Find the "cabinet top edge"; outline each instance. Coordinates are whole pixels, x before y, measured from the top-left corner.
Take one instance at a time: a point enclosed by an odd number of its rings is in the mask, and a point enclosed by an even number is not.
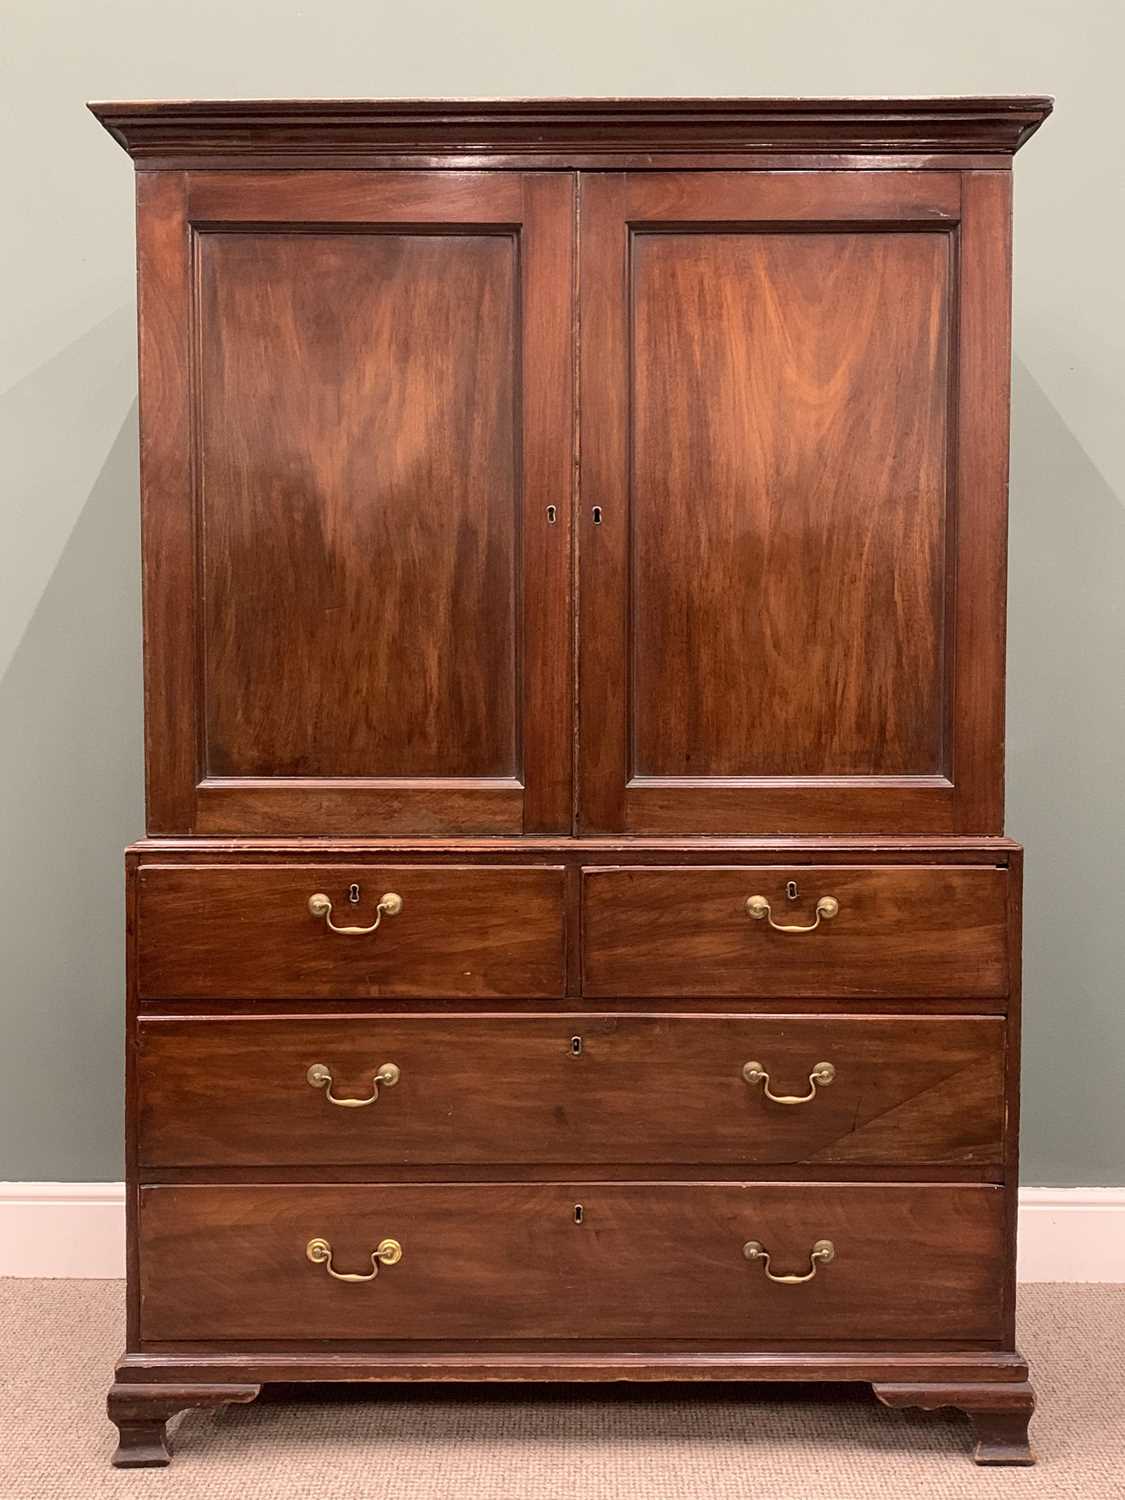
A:
[[[250,158],[298,164],[302,158],[416,154],[453,158],[498,154],[594,158],[625,152],[976,153],[1014,154],[1054,108],[1049,95],[996,96],[761,98],[704,98],[183,100],[90,102],[91,112],[137,163],[174,164],[177,155],[198,159]]]
[[[752,837],[732,835],[686,838],[557,835],[551,836],[344,838],[339,837],[275,838],[172,836],[148,836],[126,847],[125,854],[137,856],[171,854],[345,857],[360,854],[524,854],[535,853],[599,855],[659,852],[670,856],[731,853],[760,853],[780,858],[800,852],[813,853],[948,856],[975,853],[1002,862],[1023,846],[1007,836],[850,836],[840,835]]]

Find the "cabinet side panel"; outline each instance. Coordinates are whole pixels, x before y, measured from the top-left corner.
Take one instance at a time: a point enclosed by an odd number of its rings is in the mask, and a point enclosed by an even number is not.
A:
[[[146,799],[148,832],[193,833],[199,748],[197,721],[195,555],[192,484],[190,341],[190,260],[184,173],[141,172],[137,176],[139,372],[145,672]]]
[[[957,469],[956,605],[954,619],[954,734],[952,775],[957,791],[956,832],[971,834],[1000,834],[1004,821],[1005,656],[1010,373],[1011,359],[1011,173],[1000,170],[963,173],[959,331],[960,360]]]

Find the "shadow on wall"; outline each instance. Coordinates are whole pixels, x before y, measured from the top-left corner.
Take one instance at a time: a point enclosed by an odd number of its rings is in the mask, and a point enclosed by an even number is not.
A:
[[[1120,1102],[1120,1061],[1125,1039],[1125,921],[1119,913],[1125,818],[1120,749],[1125,742],[1125,496],[1117,496],[1026,367],[1018,362],[1014,370],[1008,694],[1008,832],[1027,845],[1025,910],[1023,1180],[1030,1183],[1120,1185],[1125,1154],[1125,1113]]]
[[[143,832],[137,440],[131,309],[102,323],[4,396],[0,413],[14,452],[30,452],[26,492],[15,501],[51,509],[30,519],[49,541],[53,514],[60,532],[77,516],[0,682],[0,940],[4,1045],[0,1054],[0,1177],[12,1180],[116,1180],[122,1176],[121,1123],[123,952],[122,847]],[[75,484],[83,465],[74,443],[100,454],[113,427],[92,431],[94,412],[125,410],[133,402],[86,499],[53,488]],[[97,395],[84,403],[83,382]]]

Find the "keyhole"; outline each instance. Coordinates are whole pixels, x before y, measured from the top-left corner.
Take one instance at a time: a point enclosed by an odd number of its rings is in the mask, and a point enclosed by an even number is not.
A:
[[[348,901],[352,904],[358,904],[360,899],[360,888],[357,883],[353,883],[349,886],[348,895]]]
[[[797,882],[790,880],[786,886],[786,894],[788,899],[792,901],[797,899],[799,894]]]
[[[603,514],[602,507],[595,505],[592,509],[592,518],[595,525],[602,525]]]
[[[570,1040],[570,1051],[572,1055],[577,1056],[581,1055],[583,1050],[583,1041],[581,1036],[573,1036]]]
[[[552,504],[547,506],[546,513],[548,524],[552,525],[556,524],[557,518],[557,510],[556,506]]]
[[[574,1223],[578,1225],[582,1224],[584,1216],[584,1209],[582,1204],[575,1204],[573,1212]]]

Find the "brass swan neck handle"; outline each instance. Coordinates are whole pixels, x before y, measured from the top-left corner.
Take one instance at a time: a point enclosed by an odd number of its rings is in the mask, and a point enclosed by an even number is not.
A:
[[[309,897],[307,905],[311,916],[324,919],[328,929],[335,933],[343,935],[365,935],[375,932],[378,928],[384,915],[391,917],[397,916],[401,912],[403,905],[403,898],[395,892],[383,893],[376,907],[375,921],[367,927],[336,925],[332,919],[333,903],[325,893],[317,893]]]
[[[311,1086],[325,1089],[325,1095],[329,1103],[336,1106],[348,1108],[363,1107],[375,1103],[379,1096],[379,1086],[392,1087],[398,1083],[401,1075],[399,1067],[390,1061],[380,1065],[372,1077],[372,1091],[369,1096],[361,1098],[344,1098],[335,1096],[332,1091],[333,1078],[330,1069],[323,1063],[314,1063],[306,1071],[306,1080]]]
[[[751,1240],[743,1245],[743,1254],[748,1261],[761,1261],[767,1279],[777,1284],[788,1285],[797,1285],[809,1282],[815,1277],[819,1264],[829,1264],[835,1257],[836,1253],[833,1243],[828,1240],[817,1240],[809,1253],[810,1269],[806,1274],[776,1275],[769,1270],[771,1255],[759,1241]]]
[[[753,895],[746,902],[746,909],[750,917],[756,920],[766,919],[774,930],[785,933],[805,933],[814,931],[819,927],[822,920],[829,921],[836,917],[839,911],[839,901],[829,894],[818,899],[815,910],[815,920],[810,924],[779,924],[773,918],[770,902],[762,895]]]
[[[372,1269],[370,1273],[342,1273],[335,1270],[332,1264],[333,1251],[330,1242],[323,1238],[317,1237],[310,1240],[306,1247],[306,1257],[313,1264],[324,1265],[329,1275],[338,1281],[350,1283],[369,1282],[376,1278],[380,1264],[387,1266],[396,1265],[403,1258],[403,1249],[399,1241],[390,1238],[382,1240],[371,1254]]]
[[[808,1076],[810,1087],[808,1092],[802,1095],[777,1095],[770,1090],[770,1075],[759,1061],[749,1061],[743,1066],[742,1075],[746,1082],[752,1084],[762,1083],[765,1098],[776,1104],[789,1106],[803,1104],[811,1101],[815,1098],[818,1086],[825,1087],[832,1083],[836,1075],[835,1067],[829,1062],[818,1062]]]

